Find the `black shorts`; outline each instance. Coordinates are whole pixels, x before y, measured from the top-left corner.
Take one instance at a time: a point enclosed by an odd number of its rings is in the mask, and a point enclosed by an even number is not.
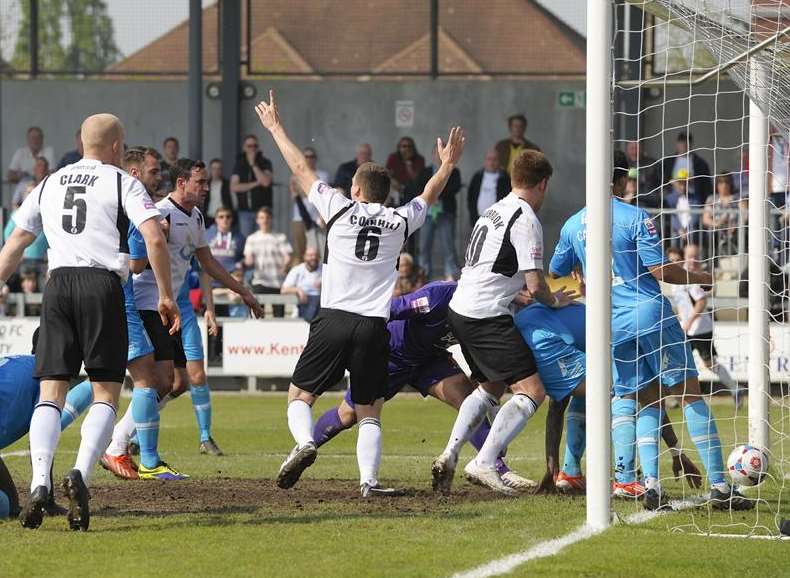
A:
[[[34,377],[41,379],[55,379],[68,380],[79,375],[83,362],[89,378],[94,381],[124,382],[127,362],[128,341],[123,289],[118,275],[107,270],[88,267],[65,267],[53,270],[44,290]]]
[[[341,380],[347,368],[350,375],[351,398],[354,404],[369,405],[375,401],[386,396],[388,387],[389,335],[385,319],[364,316],[339,310],[322,308],[310,324],[309,338],[295,368],[292,381],[296,387],[317,396],[331,388]]]
[[[140,310],[139,313],[145,329],[152,343],[154,350],[154,357],[155,361],[173,361],[175,367],[182,368],[186,367],[186,358],[182,343],[180,330],[174,335],[169,335],[169,327],[163,325],[158,311],[144,310]]]
[[[515,326],[511,316],[505,315],[481,319],[468,318],[448,308],[448,322],[453,333],[460,343],[463,355],[471,370],[472,379],[479,382],[496,381],[511,385],[537,373],[537,366],[532,352]]]
[[[717,356],[715,345],[713,341],[713,332],[691,336],[687,336],[687,339],[691,348],[699,353],[703,360],[710,362],[714,358]]]

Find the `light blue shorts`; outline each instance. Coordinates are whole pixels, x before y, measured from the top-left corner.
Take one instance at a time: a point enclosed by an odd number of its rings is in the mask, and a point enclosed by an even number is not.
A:
[[[129,362],[154,352],[154,347],[145,329],[141,318],[136,309],[131,310],[127,308],[126,313],[127,321],[128,343],[128,350],[127,361]]]
[[[205,357],[200,329],[197,317],[191,307],[189,309],[181,308],[181,338],[185,356],[187,361],[202,361]]]
[[[661,329],[614,346],[613,376],[614,380],[614,395],[619,396],[635,393],[647,387],[657,378],[664,387],[672,387],[698,375],[691,348],[677,320],[673,320]]]
[[[540,378],[543,382],[546,394],[554,401],[561,401],[571,394],[575,389],[585,378],[586,370],[585,353],[558,337],[554,339],[541,341],[540,347],[532,350],[535,358]]]

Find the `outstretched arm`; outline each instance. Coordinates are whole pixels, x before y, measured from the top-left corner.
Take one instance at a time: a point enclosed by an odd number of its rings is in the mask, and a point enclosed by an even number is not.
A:
[[[422,194],[419,196],[424,200],[428,206],[435,204],[438,200],[448,181],[456,164],[462,155],[465,143],[464,131],[459,126],[451,128],[446,145],[441,138],[437,139],[437,148],[439,157],[441,161],[441,165],[437,171],[426,184]]]
[[[698,285],[709,286],[713,284],[713,277],[710,273],[704,272],[690,272],[677,263],[665,263],[665,264],[648,267],[651,274],[659,281],[671,284],[683,285],[694,284]]]
[[[232,277],[212,255],[208,246],[197,248],[195,254],[204,272],[214,279],[240,296],[244,302],[251,310],[256,318],[260,318],[264,315],[263,310],[250,290]]]
[[[280,121],[278,108],[274,96],[274,92],[270,89],[269,94],[270,102],[261,101],[255,108],[256,112],[263,127],[269,131],[294,176],[304,191],[309,191],[313,184],[318,178],[316,174],[308,165],[303,153],[290,139]]]

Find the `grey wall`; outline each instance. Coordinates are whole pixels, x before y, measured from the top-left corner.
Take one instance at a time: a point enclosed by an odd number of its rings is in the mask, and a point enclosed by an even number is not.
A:
[[[285,126],[300,145],[312,145],[319,151],[319,166],[333,173],[339,163],[353,158],[356,143],[370,142],[376,160],[383,163],[401,135],[413,136],[421,153],[428,158],[437,136],[445,135],[450,124],[460,124],[468,131],[467,148],[460,167],[465,184],[481,165],[485,150],[506,135],[505,117],[515,112],[525,112],[530,120],[528,136],[540,144],[555,166],[555,175],[542,217],[547,248],[554,245],[562,220],[582,205],[584,196],[584,110],[555,108],[558,89],[583,89],[581,81],[542,82],[438,80],[397,82],[277,81],[255,83],[260,96],[272,88],[277,91]],[[23,144],[27,127],[35,123],[44,129],[46,143],[53,146],[58,157],[72,146],[74,132],[85,115],[102,111],[115,113],[126,123],[129,144],[146,143],[159,147],[166,136],[176,135],[186,151],[186,82],[177,81],[120,81],[40,80],[36,81],[5,81],[0,84],[2,91],[2,164],[7,167],[14,149]],[[255,117],[251,101],[242,105],[242,131],[259,135],[265,154],[273,160],[276,182],[287,183],[289,172]],[[204,157],[219,156],[220,102],[206,99],[204,103]],[[413,129],[398,129],[395,125],[395,101],[414,100],[415,120]],[[279,227],[285,231],[288,209],[287,190],[281,187],[275,209]],[[459,237],[465,240],[469,230],[465,209],[460,219]]]
[[[285,125],[297,143],[317,148],[320,167],[333,173],[339,163],[353,158],[355,144],[368,141],[373,147],[375,161],[384,162],[401,135],[413,136],[422,154],[428,158],[434,141],[452,124],[460,124],[468,131],[467,149],[460,167],[465,184],[481,165],[485,150],[506,135],[505,119],[511,113],[524,111],[530,120],[528,136],[542,146],[556,168],[542,215],[547,253],[555,243],[561,223],[584,203],[585,122],[583,109],[556,107],[558,90],[583,90],[583,81],[534,81],[498,80],[489,82],[443,79],[435,81],[351,82],[338,80],[308,81],[283,80],[255,82],[260,96],[273,87],[277,92]],[[47,144],[53,145],[57,157],[72,147],[74,131],[86,115],[102,111],[115,112],[126,124],[129,144],[150,144],[159,148],[165,136],[174,135],[182,141],[182,151],[186,151],[187,98],[185,81],[57,80],[3,81],[0,122],[3,167],[7,167],[14,149],[23,144],[27,127],[34,124],[42,126]],[[731,83],[697,88],[690,99],[688,89],[674,88],[653,97],[643,92],[640,131],[648,153],[657,157],[673,152],[675,133],[687,127],[690,119],[696,145],[715,171],[738,166],[739,148],[748,129],[743,120],[743,96]],[[288,171],[267,134],[259,125],[250,101],[242,104],[242,131],[259,135],[265,154],[274,161],[275,182],[287,183]],[[220,155],[220,101],[204,100],[204,158]],[[415,104],[415,124],[410,130],[395,127],[395,101],[412,100]],[[280,187],[275,208],[277,226],[286,232],[289,210],[287,189]],[[463,193],[458,245],[464,246],[469,230]]]

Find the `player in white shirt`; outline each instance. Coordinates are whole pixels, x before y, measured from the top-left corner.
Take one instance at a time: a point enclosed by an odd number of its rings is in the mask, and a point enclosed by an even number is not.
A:
[[[169,394],[161,396],[153,389],[133,393],[132,404],[124,417],[117,425],[113,434],[113,446],[107,449],[111,453],[125,450],[136,426],[140,448],[140,462],[137,474],[140,479],[176,480],[186,477],[161,460],[157,449],[159,422],[159,411],[167,402],[183,393],[188,383],[201,390],[204,405],[210,403],[201,347],[190,338],[190,345],[200,349],[194,354],[185,352],[182,332],[197,332],[197,321],[188,302],[182,316],[182,330],[172,336],[157,322],[155,310],[155,281],[151,270],[147,268],[133,277],[134,300],[147,335],[152,343],[157,375],[166,375],[166,384],[175,384]],[[205,273],[241,296],[256,316],[262,316],[262,310],[250,291],[230,276],[223,266],[212,256],[205,237],[204,215],[195,207],[201,201],[209,184],[204,162],[187,159],[180,159],[169,168],[173,191],[156,205],[167,225],[167,241],[170,254],[172,284],[179,288],[179,303],[183,308],[181,295],[185,293],[185,283],[193,255],[197,258]]]
[[[713,337],[713,313],[707,309],[707,301],[711,294],[700,285],[673,285],[671,298],[676,309],[681,326],[692,349],[697,351],[706,368],[716,373],[722,385],[727,388],[735,401],[737,408],[740,404],[738,393],[738,385],[724,365],[717,362],[717,353]],[[670,260],[674,262],[682,262],[686,270],[694,273],[703,271],[699,258],[700,250],[698,245],[691,243],[684,248],[682,254],[679,249],[670,249],[667,254]]]
[[[303,471],[316,460],[317,450],[313,437],[311,407],[319,395],[339,382],[347,369],[350,375],[351,398],[355,405],[358,418],[357,456],[360,473],[360,489],[363,497],[392,493],[378,484],[378,470],[381,453],[381,430],[380,415],[388,383],[389,336],[386,328],[392,292],[397,278],[397,261],[400,250],[409,235],[423,224],[428,207],[436,202],[463,150],[464,142],[463,131],[457,127],[452,129],[446,146],[439,138],[437,144],[442,165],[428,182],[422,195],[396,209],[383,205],[390,191],[390,179],[385,167],[371,163],[361,164],[353,179],[350,199],[317,178],[300,149],[290,140],[281,124],[274,96],[270,90],[270,103],[260,102],[255,109],[262,124],[271,134],[302,189],[309,191],[308,200],[316,206],[327,225],[322,278],[321,310],[311,324],[308,341],[295,370],[289,390],[287,417],[289,428],[297,444],[281,466],[277,482],[282,489],[293,486]]]
[[[70,380],[77,376],[83,363],[93,386],[93,403],[82,425],[82,439],[74,467],[62,483],[70,504],[68,519],[71,530],[88,530],[90,516],[87,483],[97,461],[109,441],[127,363],[127,333],[122,283],[128,275],[128,230],[130,221],[143,233],[157,285],[154,307],[160,324],[171,325],[171,331],[178,331],[181,319],[173,297],[169,274],[170,262],[156,209],[141,183],[119,168],[124,148],[124,128],[114,115],[101,114],[87,118],[81,128],[85,158],[54,173],[34,189],[15,215],[16,228],[0,253],[0,281],[4,282],[19,264],[24,249],[43,231],[50,245],[48,253],[51,275],[44,290],[40,335],[34,376],[40,379],[41,394],[30,423],[30,447],[32,467],[31,493],[19,519],[24,527],[37,528],[42,522],[42,512],[48,496],[52,461],[60,436],[60,417]]]
[[[465,468],[466,478],[504,494],[512,495],[518,492],[503,483],[495,465],[496,459],[522,429],[544,400],[545,393],[533,355],[514,323],[510,305],[524,286],[536,301],[555,308],[568,305],[572,298],[563,291],[552,294],[544,278],[542,226],[536,215],[543,203],[553,169],[543,153],[527,149],[515,159],[511,176],[513,189],[510,194],[490,207],[478,220],[472,232],[466,254],[466,260],[457,289],[449,305],[448,321],[479,386],[462,404],[445,451],[433,462],[432,471],[436,487],[450,488],[460,449],[478,427],[490,409],[495,408],[508,385],[515,395],[502,406],[491,426],[491,432],[476,457]]]

